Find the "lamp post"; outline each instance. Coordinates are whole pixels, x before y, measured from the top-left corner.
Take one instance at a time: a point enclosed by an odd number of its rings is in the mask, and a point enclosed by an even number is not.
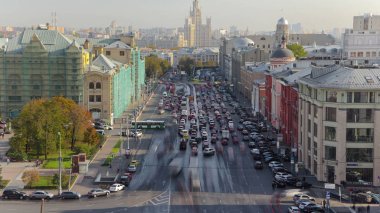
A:
[[[61,183],[62,177],[61,161],[62,160],[61,147],[61,134],[62,133],[58,132],[59,142],[59,180],[58,195],[61,195],[62,191],[62,181]]]

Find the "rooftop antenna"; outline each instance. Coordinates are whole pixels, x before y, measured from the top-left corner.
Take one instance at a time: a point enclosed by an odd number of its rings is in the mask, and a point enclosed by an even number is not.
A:
[[[56,25],[57,21],[56,16],[56,12],[52,12],[51,15],[52,20],[50,21],[52,22],[51,25],[55,31],[57,28],[57,23]]]

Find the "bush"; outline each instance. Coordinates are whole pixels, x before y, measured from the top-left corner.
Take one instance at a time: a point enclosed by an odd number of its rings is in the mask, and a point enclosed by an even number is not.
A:
[[[26,154],[22,152],[17,151],[12,149],[10,149],[7,153],[6,155],[11,159],[17,161],[24,161],[28,159],[28,158],[27,154]]]
[[[28,170],[24,171],[23,175],[22,176],[22,181],[28,185],[31,185],[37,183],[39,181],[40,177],[39,173],[37,169],[31,169],[33,170]]]
[[[80,143],[82,144],[77,144],[75,148],[74,147],[74,152],[77,154],[82,153],[86,153],[86,155],[90,155],[91,153],[91,146],[90,146],[87,144]]]

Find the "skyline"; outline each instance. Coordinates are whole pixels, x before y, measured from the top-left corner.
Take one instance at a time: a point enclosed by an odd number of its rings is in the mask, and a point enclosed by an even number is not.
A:
[[[3,4],[3,11],[0,15],[0,26],[9,26],[28,27],[51,22],[51,12],[57,12],[57,26],[78,28],[99,27],[107,27],[114,19],[119,26],[133,26],[134,29],[160,27],[174,28],[183,27],[185,18],[189,15],[192,0],[143,0],[134,2],[127,0],[92,1],[88,0],[75,1],[71,0],[64,1],[52,0],[54,1],[44,0],[33,1],[23,0],[17,0]],[[198,0],[202,10],[202,18],[204,23],[206,17],[212,17],[212,29],[224,28],[228,30],[230,26],[236,26],[242,30],[248,29],[253,32],[264,31],[274,31],[277,20],[281,17],[287,18],[290,24],[301,23],[305,30],[326,30],[334,28],[352,28],[352,22],[353,16],[369,13],[380,16],[380,0],[363,0],[359,2],[355,0],[320,0],[316,1],[306,0],[289,0],[285,2],[278,0],[270,0],[263,2],[244,0]],[[118,5],[128,5],[133,4],[133,10]],[[148,14],[156,14],[153,18]],[[335,16],[338,10],[340,16]],[[15,17],[15,10],[19,15]]]

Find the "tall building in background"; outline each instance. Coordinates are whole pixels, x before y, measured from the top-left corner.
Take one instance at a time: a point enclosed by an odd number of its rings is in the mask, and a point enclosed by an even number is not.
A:
[[[198,0],[194,0],[193,4],[193,8],[190,11],[190,16],[185,19],[184,31],[185,35],[185,40],[187,40],[187,45],[190,47],[207,47],[211,46],[211,18],[207,18],[206,20],[206,24],[202,24],[202,20],[201,9],[200,9]]]

